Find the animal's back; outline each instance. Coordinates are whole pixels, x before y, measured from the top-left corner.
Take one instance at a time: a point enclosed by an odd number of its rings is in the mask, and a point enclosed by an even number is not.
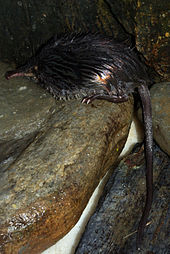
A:
[[[89,34],[84,35],[82,34],[77,35],[71,35],[60,38],[54,37],[46,46],[42,48],[36,59],[36,69],[34,73],[36,77],[40,82],[41,85],[50,90],[56,98],[80,96],[80,97],[93,95],[94,94],[99,94],[103,95],[107,94],[112,95],[124,94],[128,95],[129,93],[133,92],[135,88],[139,86],[142,80],[149,80],[144,66],[140,61],[134,49],[125,44],[116,42],[112,39],[101,35]]]

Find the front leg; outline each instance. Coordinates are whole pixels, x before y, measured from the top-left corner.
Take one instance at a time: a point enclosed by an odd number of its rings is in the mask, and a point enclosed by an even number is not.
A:
[[[84,103],[88,104],[92,102],[92,101],[96,99],[105,100],[116,103],[119,103],[124,102],[128,100],[128,96],[126,95],[107,95],[95,94],[91,96],[87,96],[83,98],[82,103]]]

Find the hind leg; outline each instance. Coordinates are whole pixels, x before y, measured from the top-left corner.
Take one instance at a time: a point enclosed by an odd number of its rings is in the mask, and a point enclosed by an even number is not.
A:
[[[85,97],[83,98],[82,103],[84,103],[88,104],[95,100],[96,99],[102,100],[106,100],[111,102],[118,103],[124,102],[128,100],[128,96],[126,95],[118,95],[120,96],[113,95],[109,95],[93,94],[95,95]]]

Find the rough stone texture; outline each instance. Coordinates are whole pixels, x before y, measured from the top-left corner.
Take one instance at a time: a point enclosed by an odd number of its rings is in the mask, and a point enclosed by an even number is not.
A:
[[[168,156],[164,153],[155,145],[154,150],[154,200],[149,218],[150,225],[146,226],[143,243],[140,247],[140,250],[136,250],[136,234],[135,232],[143,209],[145,194],[145,174],[144,151],[138,147],[131,155],[128,155],[126,159],[122,160],[119,166],[115,169],[113,174],[106,185],[102,196],[97,207],[96,211],[90,220],[83,235],[75,254],[97,254],[101,253],[108,254],[116,253],[123,254],[142,254],[151,253],[168,254],[169,250],[170,240],[168,236],[168,222],[170,213],[169,198],[169,180],[170,160]]]
[[[1,78],[0,89],[0,101],[1,105],[0,110],[0,170],[4,169],[13,163],[13,162],[22,151],[25,148],[29,145],[35,137],[47,123],[50,117],[55,111],[56,105],[54,100],[48,93],[37,86],[33,83],[28,81],[23,80],[22,78],[13,80],[9,82],[5,82],[4,75],[7,69],[7,65],[1,63],[0,66],[1,70],[0,71]]]
[[[170,51],[169,40],[170,36],[169,27],[169,8],[170,6],[169,1],[149,0],[138,0],[137,3],[136,14],[135,19],[136,27],[135,25],[136,43],[137,47],[140,52],[144,55],[147,60],[149,65],[155,68],[156,71],[163,76],[166,80],[170,80]]]
[[[162,83],[154,84],[154,85],[151,90],[152,110],[153,118],[153,122],[154,138],[163,150],[170,155],[170,83],[166,82]]]
[[[53,244],[71,229],[75,225],[95,188],[110,166],[116,162],[126,140],[132,117],[133,105],[131,98],[127,103],[116,104],[102,101],[96,101],[92,104],[88,105],[81,104],[80,101],[57,102],[42,89],[35,84],[20,78],[8,81],[3,78],[3,75],[7,69],[6,65],[1,65],[0,99],[2,102],[0,110],[1,121],[0,140],[2,154],[1,159],[0,198],[0,253],[6,254],[27,253],[32,254],[40,252]]]

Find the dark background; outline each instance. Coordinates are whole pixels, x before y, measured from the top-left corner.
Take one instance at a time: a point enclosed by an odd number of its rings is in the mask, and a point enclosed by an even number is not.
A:
[[[128,28],[130,31],[128,32],[118,19],[121,18],[122,14],[121,10],[122,6],[115,3],[118,1],[78,0],[47,0],[43,1],[37,0],[22,0],[18,1],[14,0],[8,0],[6,1],[0,0],[1,4],[0,13],[0,56],[3,61],[12,61],[18,63],[22,63],[29,56],[35,53],[38,46],[48,40],[52,35],[75,31],[80,32],[90,31],[93,32],[100,32],[108,35],[112,35],[120,40],[128,39],[130,33],[133,34],[134,28],[133,22],[129,23]],[[136,1],[131,1],[133,4],[126,9],[126,17],[130,15],[128,9],[130,9],[131,15],[135,12],[135,7]],[[124,7],[127,5],[123,2]],[[127,2],[128,7],[128,1]]]
[[[169,64],[170,60],[169,39],[170,35],[168,27],[168,17],[169,1],[165,0],[122,0],[120,1],[114,0],[30,0],[0,0],[0,57],[2,61],[16,63],[17,65],[22,64],[32,55],[34,54],[37,48],[55,34],[60,34],[66,32],[83,32],[87,31],[94,32],[98,32],[110,35],[121,41],[127,39],[136,43],[136,47],[143,55],[147,61],[147,64],[153,67],[166,81],[169,80]]]

